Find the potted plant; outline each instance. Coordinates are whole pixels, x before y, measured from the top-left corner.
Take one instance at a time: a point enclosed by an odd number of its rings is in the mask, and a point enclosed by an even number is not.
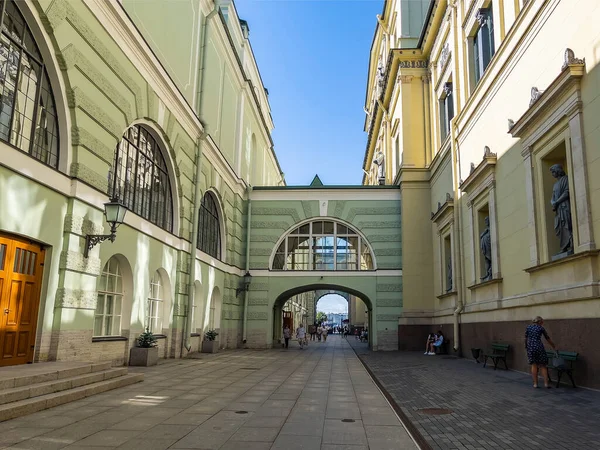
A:
[[[216,340],[218,333],[216,330],[208,330],[204,336],[204,340],[202,343],[202,353],[216,353],[218,349],[218,344]]]
[[[156,337],[147,328],[136,340],[136,346],[130,349],[130,356],[129,365],[134,366],[149,366],[156,365],[158,361],[158,350]]]

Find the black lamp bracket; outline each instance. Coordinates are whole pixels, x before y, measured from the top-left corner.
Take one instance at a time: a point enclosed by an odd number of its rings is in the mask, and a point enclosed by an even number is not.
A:
[[[116,233],[112,232],[111,234],[105,235],[86,235],[86,241],[84,253],[84,257],[88,259],[89,252],[94,246],[104,241],[109,240],[112,242],[114,242],[116,238]]]

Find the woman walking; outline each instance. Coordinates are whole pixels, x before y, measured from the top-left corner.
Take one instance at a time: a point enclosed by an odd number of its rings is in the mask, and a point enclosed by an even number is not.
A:
[[[291,331],[288,325],[286,324],[283,330],[283,335],[285,342],[285,348],[287,349],[289,344],[289,340],[291,337]]]
[[[300,350],[304,348],[305,342],[306,332],[304,327],[303,324],[300,324],[296,331],[296,337],[298,340],[300,346]]]
[[[533,387],[538,388],[538,369],[543,377],[545,387],[550,388],[548,376],[548,357],[541,339],[543,335],[552,348],[556,351],[556,347],[543,326],[544,322],[543,317],[537,316],[533,320],[531,325],[527,326],[525,333],[525,345],[533,379]]]

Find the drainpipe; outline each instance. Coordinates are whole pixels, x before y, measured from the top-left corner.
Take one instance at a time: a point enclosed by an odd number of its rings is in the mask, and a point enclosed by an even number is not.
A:
[[[455,121],[451,120],[451,144],[454,185],[454,196],[455,200],[454,217],[456,228],[454,232],[454,238],[456,241],[456,253],[460,254],[462,249],[462,221],[458,203],[459,183],[461,176],[460,162],[458,144],[456,137],[456,132]],[[454,255],[456,263],[455,265],[456,269],[457,303],[453,314],[454,318],[453,324],[454,328],[454,343],[453,347],[455,351],[459,351],[460,345],[459,317],[464,308],[463,296],[464,292],[462,280],[462,273],[464,273],[463,258],[459,258],[456,262],[456,255]]]
[[[251,223],[251,200],[252,186],[248,186],[247,190],[248,198],[247,221],[246,251],[245,273],[248,273],[250,265],[249,263],[250,249]],[[247,340],[247,328],[248,306],[248,301],[249,293],[247,289],[244,293],[243,325],[242,335],[243,339],[243,343],[246,344]]]
[[[194,199],[194,204],[192,230],[192,238],[190,254],[190,276],[188,290],[188,306],[186,314],[186,320],[184,329],[185,337],[183,344],[184,348],[189,352],[191,348],[191,331],[193,315],[193,308],[195,304],[195,290],[196,268],[196,252],[198,240],[199,211],[201,204],[201,200],[202,194],[200,184],[202,154],[203,156],[202,143],[208,134],[203,132],[198,140],[196,156],[195,190]]]
[[[199,116],[200,116],[201,107],[202,103],[201,102],[204,90],[205,82],[204,70],[206,58],[206,50],[207,32],[209,21],[217,14],[219,10],[219,5],[218,7],[215,1],[215,7],[202,21],[203,32],[201,36],[200,49],[200,65],[199,69],[200,81],[200,89],[198,92],[198,98],[196,104],[196,110]]]

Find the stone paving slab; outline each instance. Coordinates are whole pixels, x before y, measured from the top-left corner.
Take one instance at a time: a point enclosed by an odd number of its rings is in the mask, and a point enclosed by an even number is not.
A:
[[[347,342],[336,335],[324,343],[312,343],[304,351],[296,347],[261,351],[239,350],[207,355],[199,354],[192,359],[167,361],[158,366],[149,368],[130,368],[130,372],[144,372],[144,382],[114,390],[13,420],[0,423],[0,449],[44,450],[65,449],[103,449],[156,450],[174,449],[257,450],[401,450],[418,448]]]
[[[401,410],[417,429],[432,449],[542,449],[547,450],[600,449],[600,392],[563,385],[557,389],[533,388],[530,376],[519,372],[484,368],[472,361],[448,356],[429,356],[413,352],[370,352],[364,344],[349,338],[350,343],[365,364]],[[422,410],[431,408],[451,410],[449,414],[433,415]],[[365,424],[368,437],[370,428]],[[378,442],[378,448],[386,448]]]

